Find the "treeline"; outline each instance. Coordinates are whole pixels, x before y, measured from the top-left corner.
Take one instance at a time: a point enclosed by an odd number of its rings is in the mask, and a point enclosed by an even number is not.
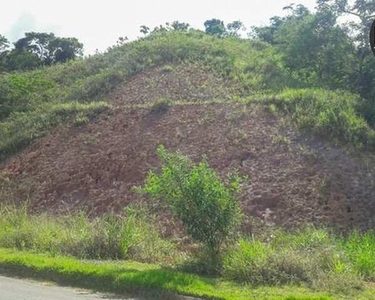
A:
[[[302,5],[292,5],[285,8],[289,13],[286,17],[272,17],[269,26],[253,28],[251,36],[271,44],[276,48],[282,56],[283,64],[293,78],[297,79],[308,86],[322,87],[328,89],[344,89],[360,94],[364,99],[375,99],[375,58],[372,53],[369,41],[369,35],[372,21],[375,17],[375,0],[358,0],[354,1],[342,0],[318,0],[316,13],[312,12]],[[343,23],[343,16],[351,16],[350,21]],[[371,116],[375,112],[371,105]]]
[[[14,43],[12,48],[6,37],[0,35],[0,72],[19,71],[24,71],[34,69],[43,66],[48,66],[57,63],[63,63],[72,59],[74,59],[83,55],[83,44],[79,42],[77,38],[64,38],[55,36],[53,33],[49,33],[27,32],[25,36]]]

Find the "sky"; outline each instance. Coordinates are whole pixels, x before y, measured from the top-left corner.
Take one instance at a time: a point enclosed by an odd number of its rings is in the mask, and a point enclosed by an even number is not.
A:
[[[119,37],[127,36],[131,40],[135,39],[140,36],[139,29],[142,24],[152,28],[158,25],[177,20],[188,23],[193,27],[203,29],[204,20],[215,18],[220,19],[227,23],[236,20],[241,20],[248,29],[254,25],[267,25],[270,17],[283,14],[282,8],[294,2],[293,0],[187,0],[183,1],[175,0],[135,0],[131,1],[121,0],[59,0],[4,0],[0,15],[0,34],[5,35],[12,43],[23,36],[24,32],[32,31],[45,32],[54,32],[57,36],[78,38],[84,45],[86,54],[91,54],[97,50],[102,51],[115,44]],[[302,4],[313,9],[317,0],[296,0],[295,3]]]

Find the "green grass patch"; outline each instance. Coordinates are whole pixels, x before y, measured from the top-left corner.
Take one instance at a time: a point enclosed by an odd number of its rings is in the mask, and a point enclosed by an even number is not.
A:
[[[86,288],[102,291],[122,293],[150,290],[176,293],[184,295],[214,299],[234,299],[238,300],[245,299],[288,299],[292,300],[303,299],[340,299],[339,297],[331,296],[321,293],[312,291],[302,287],[254,287],[239,285],[231,282],[165,269],[155,265],[143,264],[132,262],[108,262],[82,261],[65,257],[51,257],[47,255],[34,254],[26,252],[15,252],[11,250],[0,249],[0,271],[4,274],[36,278]],[[358,299],[366,299],[369,291],[358,295]]]
[[[316,135],[331,139],[337,143],[345,143],[353,145],[360,148],[364,147],[369,149],[373,149],[375,145],[375,131],[369,125],[362,115],[360,104],[362,100],[357,95],[343,91],[330,91],[319,89],[288,89],[276,94],[256,94],[240,101],[249,102],[257,102],[268,105],[273,114],[277,109],[285,113],[292,118],[299,128],[305,131],[311,132]]]
[[[125,216],[117,215],[106,215],[90,219],[84,212],[57,217],[46,214],[36,215],[29,214],[27,207],[19,208],[12,206],[0,205],[0,247],[13,248],[19,250],[27,250],[35,252],[49,253],[53,255],[70,255],[85,259],[131,259],[144,262],[156,262],[161,263],[173,260],[176,253],[175,245],[171,242],[161,238],[157,230],[152,216],[146,210],[127,208]]]

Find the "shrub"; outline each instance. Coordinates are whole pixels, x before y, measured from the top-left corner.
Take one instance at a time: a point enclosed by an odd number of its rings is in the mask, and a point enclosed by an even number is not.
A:
[[[214,260],[218,255],[222,246],[231,236],[240,223],[241,217],[240,209],[235,197],[240,188],[240,177],[236,175],[228,175],[229,184],[224,184],[218,174],[209,167],[208,163],[204,160],[197,164],[192,163],[187,157],[179,153],[168,153],[163,146],[159,146],[158,150],[158,154],[163,163],[160,173],[150,172],[147,177],[144,186],[141,190],[153,198],[165,200],[169,204],[172,211],[182,222],[188,234],[206,247]]]
[[[167,112],[171,106],[172,102],[170,99],[166,98],[160,98],[158,99],[152,103],[150,109],[151,109],[150,112],[154,114],[162,114]]]

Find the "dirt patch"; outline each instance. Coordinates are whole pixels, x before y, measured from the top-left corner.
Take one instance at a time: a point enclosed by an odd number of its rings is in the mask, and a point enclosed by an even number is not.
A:
[[[231,99],[233,95],[238,94],[238,89],[231,81],[226,81],[219,77],[214,75],[198,66],[190,64],[182,64],[172,66],[156,67],[136,75],[127,83],[119,86],[109,96],[110,101],[118,105],[129,104],[144,104],[153,102],[161,98],[165,98],[173,100],[192,101],[207,101],[215,99]]]
[[[210,164],[223,175],[235,169],[250,178],[244,185],[240,201],[247,218],[258,218],[269,224],[285,226],[294,226],[308,222],[329,224],[343,228],[359,227],[365,229],[375,226],[374,169],[367,166],[375,166],[374,162],[368,163],[369,156],[354,156],[325,142],[303,138],[280,118],[271,115],[261,107],[236,104],[206,104],[174,105],[158,113],[142,108],[123,109],[120,104],[145,103],[166,95],[172,99],[207,100],[227,94],[223,92],[213,93],[213,89],[207,89],[205,95],[194,98],[194,93],[185,91],[177,82],[190,81],[188,85],[200,89],[195,80],[201,76],[194,73],[188,78],[181,79],[172,78],[173,71],[168,70],[164,78],[159,76],[162,68],[136,75],[126,86],[121,87],[109,98],[119,105],[115,110],[103,114],[98,120],[83,127],[69,127],[59,128],[18,156],[11,159],[2,169],[19,185],[29,187],[31,206],[36,210],[58,213],[82,208],[95,214],[111,211],[121,212],[128,204],[142,200],[130,190],[142,183],[148,171],[157,169],[160,164],[155,151],[159,144],[164,144],[168,150],[178,150],[195,160],[199,160],[205,154]],[[143,85],[150,78],[157,80],[156,88]],[[210,82],[217,82],[225,92],[225,84],[218,79],[206,79]],[[160,218],[167,218],[167,214],[160,210]]]

